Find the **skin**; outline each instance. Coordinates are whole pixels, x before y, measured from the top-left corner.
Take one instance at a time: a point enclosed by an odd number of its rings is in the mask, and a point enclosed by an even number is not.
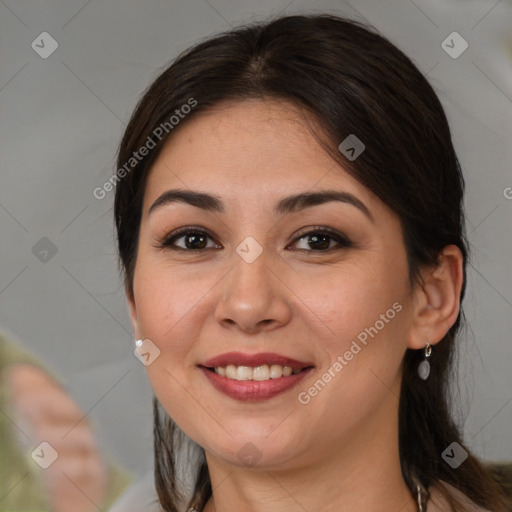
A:
[[[398,445],[398,401],[402,361],[406,348],[423,349],[427,341],[435,346],[457,319],[462,281],[462,257],[457,246],[446,246],[439,268],[423,269],[424,285],[411,290],[399,218],[369,190],[352,178],[321,148],[304,117],[289,103],[272,101],[248,100],[227,104],[184,122],[166,145],[150,172],[145,194],[133,288],[126,290],[136,339],[151,339],[161,353],[146,369],[156,396],[180,428],[204,449],[214,491],[205,511],[301,512],[305,510],[410,512],[418,510],[400,472]],[[197,366],[213,356],[235,350],[253,353],[271,351],[315,364],[315,370],[295,388],[264,402],[248,403],[231,399],[213,388]],[[311,386],[347,350],[360,332],[373,325],[397,301],[403,308],[306,406],[297,401],[298,394]],[[374,221],[353,205],[334,201],[284,215],[273,213],[274,204],[287,195],[327,189],[350,192],[366,205]],[[211,213],[185,203],[170,203],[148,214],[149,208],[161,194],[174,187],[216,194],[225,204],[225,213]],[[157,247],[166,235],[186,225],[209,231],[206,249],[176,251]],[[345,248],[331,238],[326,250],[301,233],[315,230],[315,226],[328,227],[348,237],[354,245]],[[254,262],[248,264],[235,250],[248,235],[254,238],[264,250]],[[259,460],[249,467],[236,454],[248,443],[255,445]],[[184,248],[188,238],[180,237],[174,244]]]

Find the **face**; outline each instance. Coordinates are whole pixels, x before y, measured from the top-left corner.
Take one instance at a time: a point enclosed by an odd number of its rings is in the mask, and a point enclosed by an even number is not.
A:
[[[355,180],[321,148],[304,119],[290,104],[253,100],[223,106],[185,122],[169,141],[150,172],[145,195],[130,309],[137,339],[150,339],[149,352],[160,355],[145,367],[152,386],[163,407],[183,431],[206,450],[207,456],[240,466],[247,463],[246,454],[264,468],[287,468],[340,455],[348,450],[360,450],[387,425],[396,428],[401,363],[412,324],[411,293],[405,249],[398,217],[370,191]],[[264,365],[284,361],[277,356],[294,359],[292,376],[280,376],[280,366],[267,370],[277,372],[270,380]],[[235,367],[227,370],[250,380],[239,381],[208,371],[205,366],[226,366],[231,361]],[[214,196],[201,200],[178,199],[167,192],[177,189]],[[302,194],[322,193],[328,191],[337,194],[338,200],[317,195],[315,200],[283,200]],[[268,353],[261,358],[245,359],[231,355],[219,363],[207,364],[212,358],[234,352],[249,356]],[[236,365],[262,368],[256,370],[238,369]]]

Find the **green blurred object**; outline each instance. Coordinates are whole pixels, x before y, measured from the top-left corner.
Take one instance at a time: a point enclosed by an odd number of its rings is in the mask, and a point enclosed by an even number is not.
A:
[[[0,332],[0,512],[53,512],[49,499],[48,492],[41,477],[41,469],[31,460],[30,453],[34,446],[27,446],[28,442],[19,428],[12,419],[13,413],[9,406],[8,391],[5,380],[5,371],[17,364],[29,364],[44,371],[58,383],[59,379],[32,355],[22,349]],[[108,480],[105,498],[99,506],[101,510],[106,510],[128,486],[132,481],[132,477],[125,471],[116,465],[108,462],[107,467]]]

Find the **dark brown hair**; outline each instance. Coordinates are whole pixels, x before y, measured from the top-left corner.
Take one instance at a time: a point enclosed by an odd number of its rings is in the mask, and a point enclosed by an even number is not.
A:
[[[378,196],[400,218],[408,260],[411,287],[421,283],[420,268],[437,264],[440,252],[446,245],[456,244],[464,255],[464,283],[460,299],[464,296],[468,254],[463,208],[464,181],[452,142],[448,122],[440,102],[430,84],[408,57],[372,27],[359,22],[328,15],[282,17],[265,23],[248,25],[208,39],[183,53],[148,88],[134,111],[119,148],[118,170],[131,161],[133,165],[116,186],[115,213],[120,261],[128,294],[132,294],[132,286],[145,185],[153,163],[172,133],[194,116],[224,102],[252,98],[285,100],[298,107],[321,127],[319,138],[326,149],[352,176]],[[505,512],[507,502],[496,477],[471,454],[455,471],[440,456],[453,441],[465,446],[449,411],[449,378],[455,339],[463,317],[462,308],[456,322],[433,350],[430,379],[424,381],[418,378],[417,368],[423,356],[422,352],[408,349],[404,357],[399,412],[399,446],[403,478],[415,496],[415,477],[427,488],[441,479],[456,487],[479,505],[496,512]],[[181,495],[177,479],[177,448],[185,436],[154,399],[155,479],[160,503],[165,511],[176,512]],[[204,456],[198,464],[195,488],[191,502],[201,510],[211,495],[211,484]],[[355,134],[367,147],[355,161],[348,160],[337,147],[349,134]],[[155,148],[139,161],[129,160],[152,137],[159,126],[168,126]],[[191,104],[195,104],[175,127],[169,125],[169,118],[184,105]],[[458,502],[447,495],[455,511],[459,509]]]

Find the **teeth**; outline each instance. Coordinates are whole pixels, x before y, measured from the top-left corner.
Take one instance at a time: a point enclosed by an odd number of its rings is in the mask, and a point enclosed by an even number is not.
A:
[[[289,366],[273,365],[265,365],[254,367],[230,365],[223,367],[215,367],[214,371],[219,375],[228,378],[241,381],[245,380],[264,381],[271,379],[275,379],[300,373],[301,369],[293,369]]]
[[[248,380],[252,379],[253,373],[253,372],[252,368],[243,366],[239,366],[237,369],[237,373],[236,376],[237,380]]]

